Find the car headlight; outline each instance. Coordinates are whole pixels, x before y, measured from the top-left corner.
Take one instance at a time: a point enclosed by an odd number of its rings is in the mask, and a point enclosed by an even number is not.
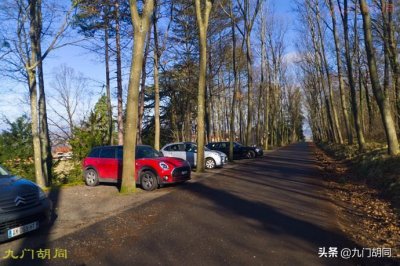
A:
[[[166,170],[170,168],[169,167],[165,162],[160,162],[159,165],[162,169]]]
[[[261,150],[258,148],[256,148],[255,151],[258,152]]]
[[[43,200],[43,199],[47,198],[47,196],[44,191],[40,188],[38,188],[39,194],[39,200]]]

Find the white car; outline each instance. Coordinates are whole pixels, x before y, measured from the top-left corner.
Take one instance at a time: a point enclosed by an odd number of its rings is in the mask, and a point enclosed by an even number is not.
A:
[[[192,167],[195,167],[197,162],[197,145],[192,142],[180,142],[178,143],[171,143],[166,145],[160,150],[165,157],[175,157],[183,159],[189,162]],[[205,168],[210,169],[217,167],[221,167],[228,162],[227,155],[224,153],[219,151],[211,150],[205,147]]]

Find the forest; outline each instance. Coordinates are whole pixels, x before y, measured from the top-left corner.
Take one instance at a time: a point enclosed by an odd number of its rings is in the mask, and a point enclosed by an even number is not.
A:
[[[267,0],[166,0],[126,1],[114,0],[98,1],[80,0],[66,1],[44,0],[5,0],[0,3],[0,70],[4,89],[11,84],[18,84],[14,90],[25,96],[30,112],[12,120],[3,114],[6,126],[0,135],[0,163],[36,181],[39,186],[45,187],[58,182],[52,151],[57,145],[71,146],[77,166],[73,171],[81,177],[80,162],[95,145],[124,145],[124,162],[121,192],[133,191],[134,153],[137,144],[148,144],[159,150],[164,144],[175,141],[197,141],[200,155],[208,142],[225,140],[231,142],[230,159],[233,151],[233,141],[260,146],[265,150],[308,139],[321,143],[352,149],[353,154],[364,154],[377,147],[392,159],[399,154],[400,96],[400,65],[398,54],[400,27],[398,2],[391,0],[299,0],[286,1],[291,10],[292,21],[276,10],[279,1]],[[61,63],[51,76],[45,68],[47,59],[59,50],[78,46],[89,54],[94,54],[104,70],[101,82],[91,80],[67,65]],[[93,93],[91,86],[102,87],[101,93]],[[197,166],[204,165],[204,156],[198,156]],[[204,167],[198,167],[197,171],[204,172]]]

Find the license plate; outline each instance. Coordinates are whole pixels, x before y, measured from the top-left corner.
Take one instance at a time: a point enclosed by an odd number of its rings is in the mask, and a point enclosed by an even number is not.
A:
[[[39,228],[39,222],[35,221],[37,222],[35,222],[18,227],[11,229],[8,230],[8,238],[12,238],[25,233],[35,230]]]
[[[188,171],[182,171],[182,175],[184,175],[188,173]]]

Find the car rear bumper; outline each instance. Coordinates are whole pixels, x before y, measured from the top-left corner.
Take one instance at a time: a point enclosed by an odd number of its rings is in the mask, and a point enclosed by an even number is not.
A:
[[[15,212],[0,214],[0,242],[3,242],[13,238],[8,238],[8,230],[35,222],[39,222],[39,230],[43,226],[50,223],[52,215],[52,202],[47,198],[40,201],[40,204],[32,208],[26,210]]]

